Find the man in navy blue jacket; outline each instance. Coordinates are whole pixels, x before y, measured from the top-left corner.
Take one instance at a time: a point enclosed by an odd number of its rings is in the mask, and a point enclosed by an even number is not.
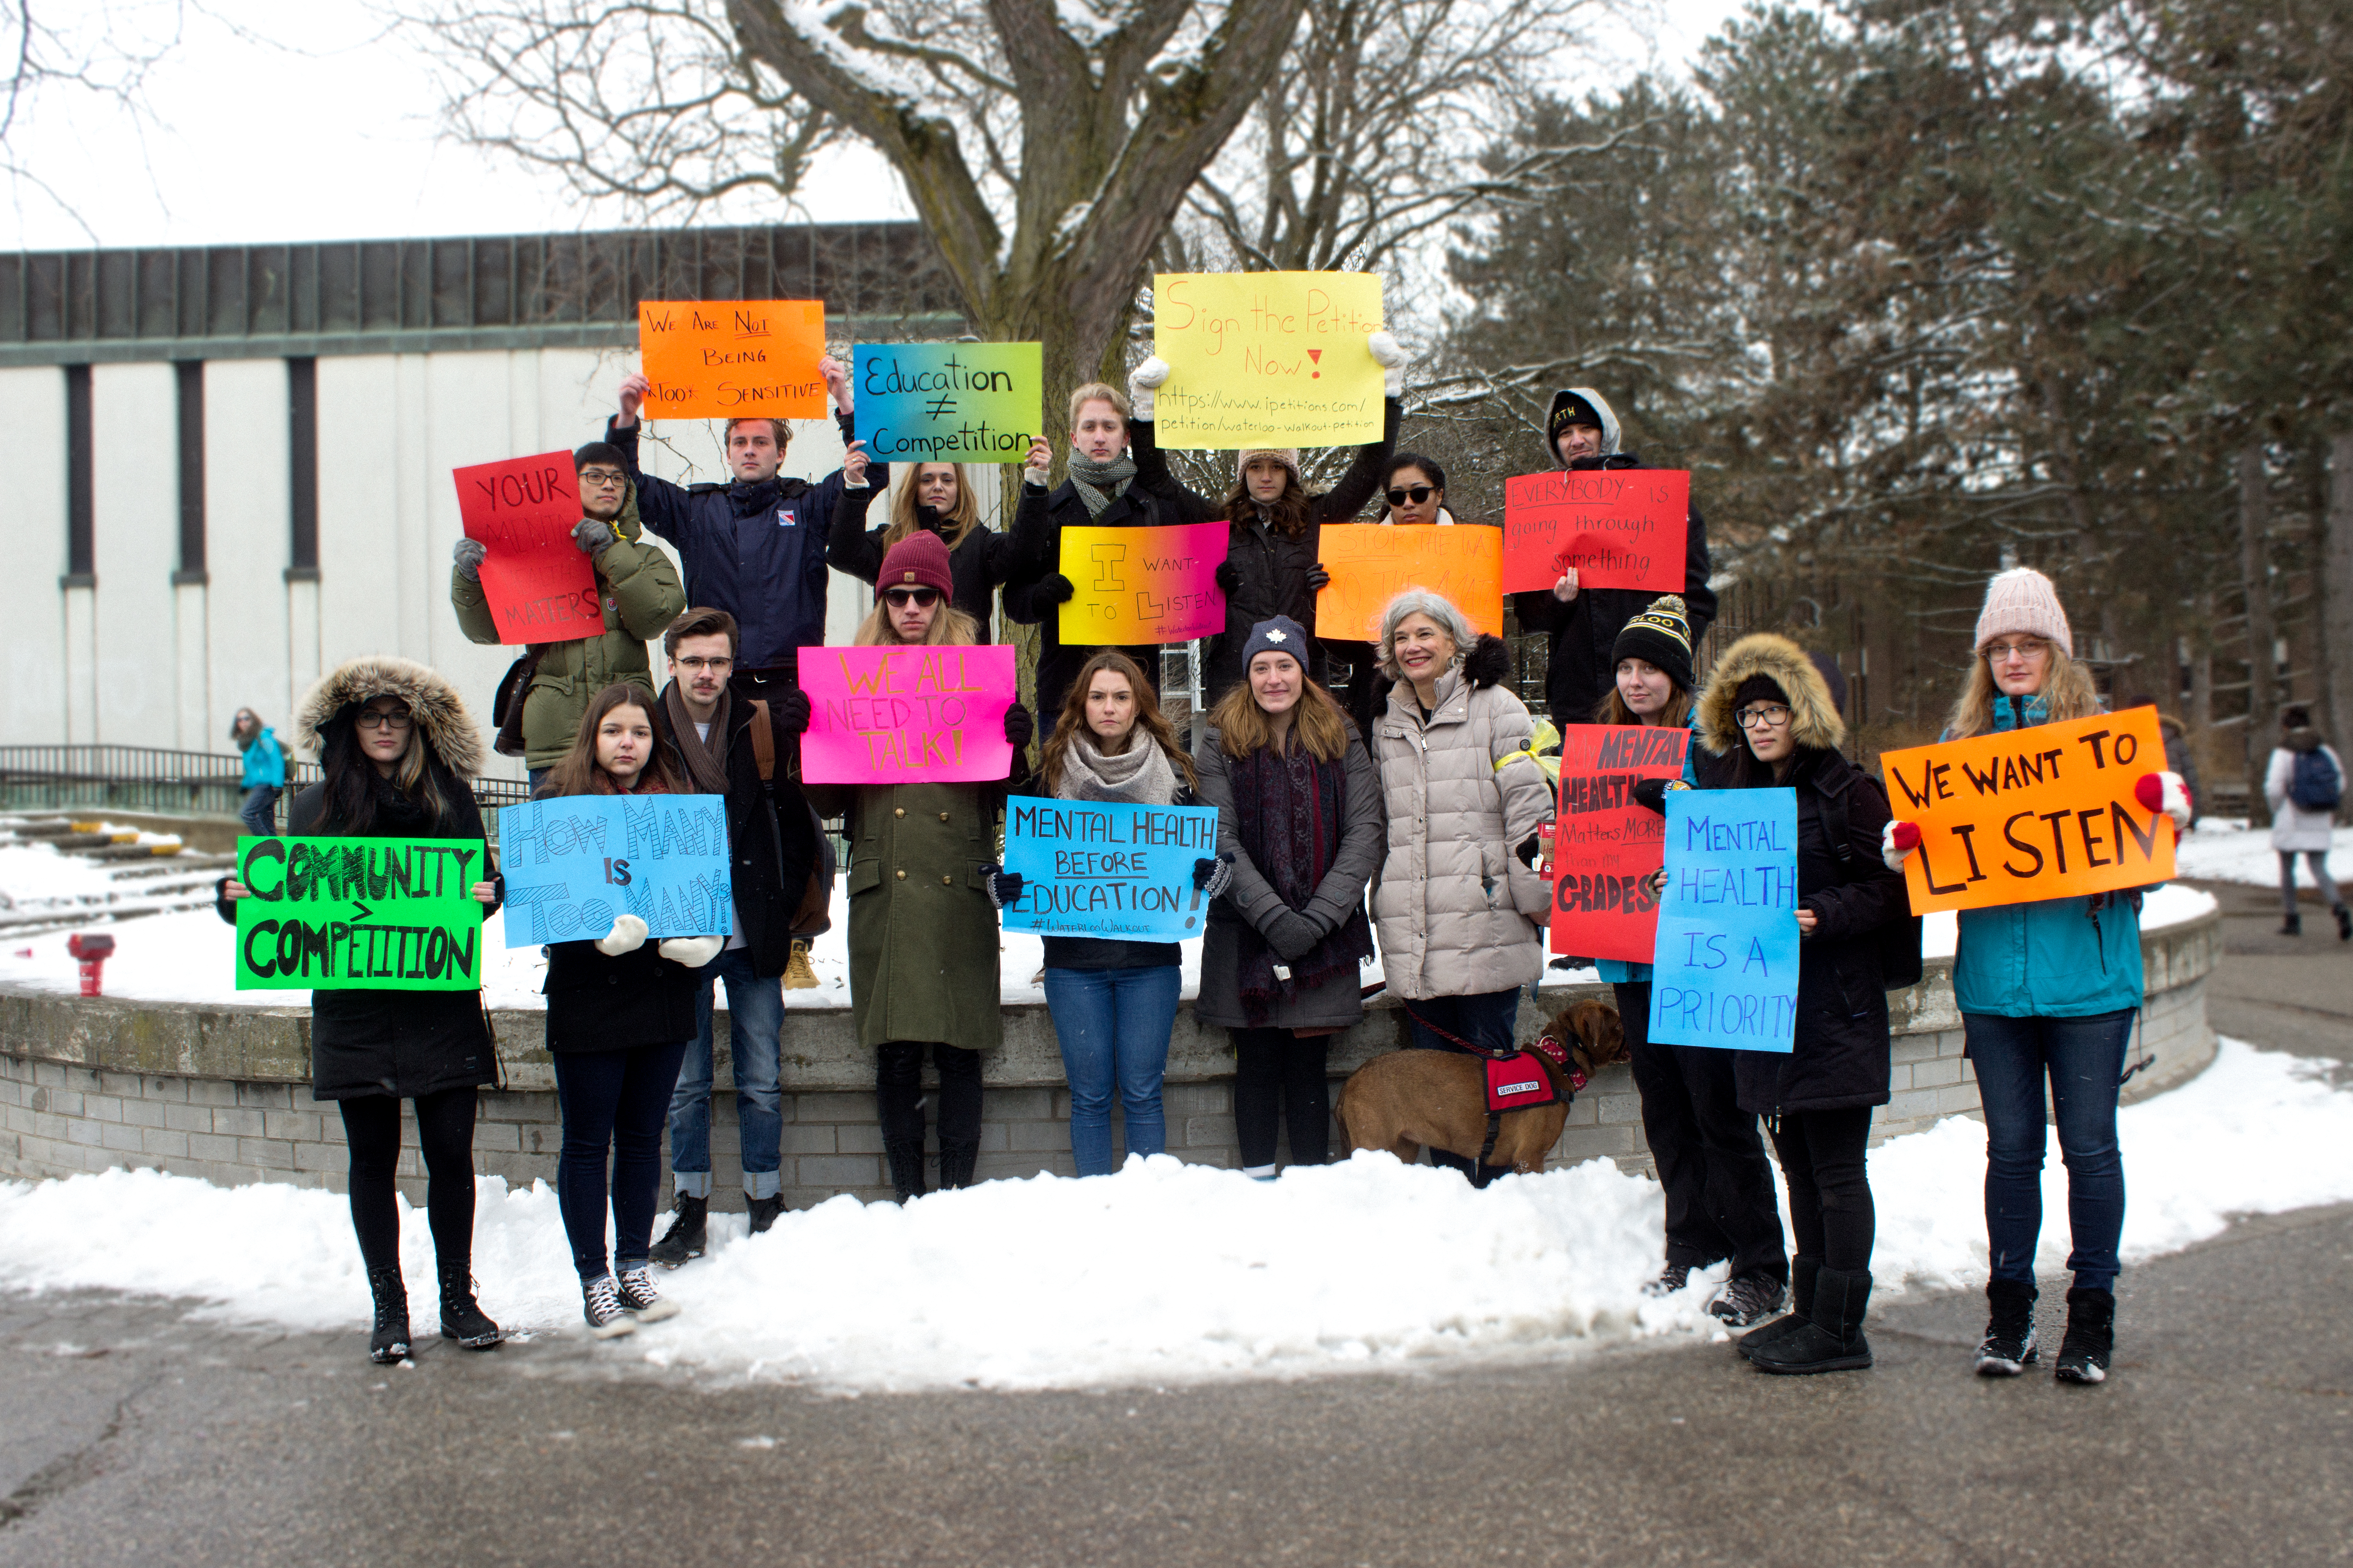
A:
[[[750,418],[730,421],[725,433],[731,481],[681,487],[640,472],[638,458],[638,418],[649,382],[634,373],[621,384],[618,415],[608,422],[606,439],[622,453],[637,488],[644,524],[678,551],[682,563],[689,604],[726,611],[738,624],[739,646],[730,688],[745,698],[767,700],[797,688],[797,648],[825,641],[828,537],[836,504],[845,489],[888,485],[888,465],[869,466],[863,446],[854,438],[853,393],[844,366],[828,356],[818,366],[833,395],[839,426],[848,449],[842,467],[818,483],[777,474],[791,436],[785,419]]]

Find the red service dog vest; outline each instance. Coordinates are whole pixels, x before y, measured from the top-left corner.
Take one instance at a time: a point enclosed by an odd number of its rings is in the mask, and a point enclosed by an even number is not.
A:
[[[1485,1063],[1486,1108],[1492,1115],[1551,1103],[1556,1099],[1549,1077],[1535,1056],[1526,1050],[1503,1057],[1488,1058]]]

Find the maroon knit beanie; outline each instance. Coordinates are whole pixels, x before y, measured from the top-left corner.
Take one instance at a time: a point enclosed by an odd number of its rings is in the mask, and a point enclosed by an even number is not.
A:
[[[921,529],[911,533],[888,551],[877,578],[876,595],[878,602],[888,587],[927,586],[937,590],[944,598],[952,599],[954,590],[948,549],[937,534]]]

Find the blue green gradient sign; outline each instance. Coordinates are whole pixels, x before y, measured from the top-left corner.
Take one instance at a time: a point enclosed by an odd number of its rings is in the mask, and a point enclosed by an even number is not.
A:
[[[857,433],[877,462],[1019,463],[1042,424],[1043,389],[1040,343],[955,343],[858,344],[854,350],[853,376]]]

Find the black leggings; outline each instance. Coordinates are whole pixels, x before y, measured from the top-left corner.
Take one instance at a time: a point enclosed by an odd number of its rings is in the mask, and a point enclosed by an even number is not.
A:
[[[1783,1113],[1773,1125],[1773,1138],[1787,1185],[1797,1253],[1820,1258],[1824,1267],[1845,1273],[1868,1269],[1875,1235],[1875,1210],[1866,1174],[1866,1146],[1873,1107]]]
[[[884,1142],[922,1145],[926,1135],[920,1071],[926,1042],[892,1041],[877,1049],[877,1100]],[[978,1145],[981,1129],[982,1079],[980,1052],[939,1042],[928,1042],[940,1083],[936,1129],[941,1148]]]
[[[1755,1115],[1737,1106],[1734,1053],[1718,1048],[1651,1044],[1647,1036],[1651,989],[1648,981],[1617,983],[1615,994],[1640,1103],[1645,1136],[1665,1197],[1666,1260],[1671,1264],[1701,1268],[1730,1258],[1733,1276],[1761,1273],[1786,1280],[1788,1269],[1770,1166],[1766,1158]]]
[[[1245,1170],[1271,1167],[1276,1163],[1278,1122],[1287,1122],[1293,1165],[1320,1165],[1328,1160],[1330,1107],[1327,1068],[1328,1035],[1300,1037],[1288,1028],[1230,1028],[1237,1057],[1234,1105],[1241,1162]]]
[[[475,1202],[472,1150],[478,1096],[472,1086],[418,1096],[414,1100],[419,1143],[428,1175],[427,1208],[438,1266],[445,1268],[470,1267]],[[401,1143],[400,1100],[388,1096],[369,1096],[339,1100],[349,1152],[349,1201],[353,1226],[366,1268],[399,1268],[399,1221],[395,1178]]]

